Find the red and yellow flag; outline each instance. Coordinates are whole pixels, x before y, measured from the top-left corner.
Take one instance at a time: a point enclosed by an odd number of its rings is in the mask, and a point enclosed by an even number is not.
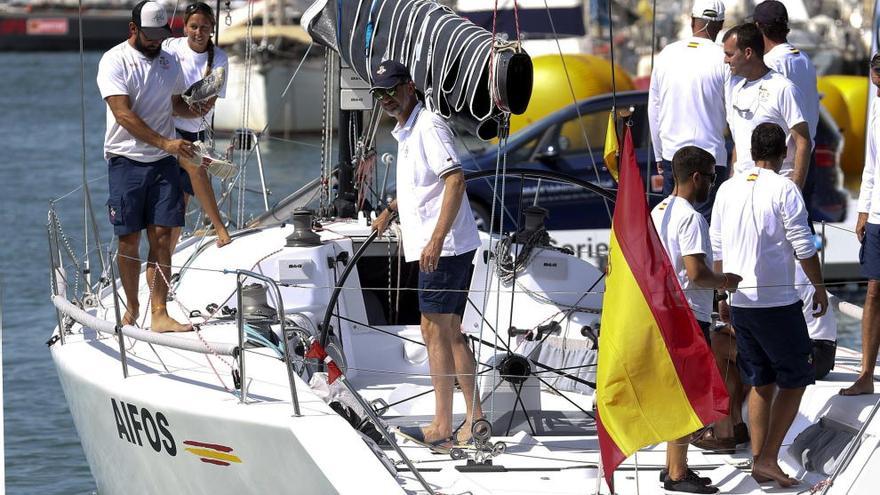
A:
[[[652,444],[681,438],[727,414],[728,396],[713,356],[686,300],[667,255],[652,222],[634,153],[631,135],[627,127],[620,162],[620,180],[613,218],[599,345],[596,399],[599,442],[606,481],[612,489],[612,474],[618,465],[639,449]]]
[[[619,180],[618,165],[617,155],[619,150],[616,125],[615,116],[615,110],[612,109],[609,113],[608,123],[606,129],[606,134],[603,157],[604,161],[609,172],[615,181]]]

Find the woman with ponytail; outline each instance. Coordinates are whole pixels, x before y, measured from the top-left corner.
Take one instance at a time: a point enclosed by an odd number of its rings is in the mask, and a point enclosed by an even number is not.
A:
[[[228,68],[227,54],[222,49],[215,47],[211,37],[215,28],[215,19],[213,11],[206,3],[197,2],[187,6],[184,12],[184,37],[167,39],[164,43],[164,48],[177,56],[182,69],[185,88],[205,77],[218,67]],[[196,195],[216,231],[218,246],[223,246],[232,241],[222,221],[211,184],[205,168],[189,161],[181,160],[181,180],[185,194],[185,205],[191,195]],[[213,116],[212,107],[202,118],[184,118],[175,116],[174,121],[177,132],[181,138],[191,142],[204,141]],[[179,238],[181,228],[176,228],[173,247]],[[225,96],[225,82],[219,93],[220,98]],[[213,107],[215,101],[216,97],[203,104]]]

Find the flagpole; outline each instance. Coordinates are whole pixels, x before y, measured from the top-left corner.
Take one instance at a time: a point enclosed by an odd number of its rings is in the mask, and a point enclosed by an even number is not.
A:
[[[638,463],[638,452],[637,450],[634,454],[635,476],[636,491],[636,495],[640,495],[639,483],[639,479],[638,474],[639,474]]]
[[[601,489],[601,483],[604,477],[604,472],[601,451],[600,452],[597,475],[596,478],[596,489],[595,494],[600,495]]]

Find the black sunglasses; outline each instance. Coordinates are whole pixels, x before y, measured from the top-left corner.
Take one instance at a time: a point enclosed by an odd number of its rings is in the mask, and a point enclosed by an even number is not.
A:
[[[397,89],[395,86],[394,88],[384,89],[377,89],[373,91],[373,95],[377,100],[381,101],[387,98],[392,98],[396,95]]]
[[[203,2],[197,2],[187,6],[185,9],[185,15],[189,16],[197,12],[205,13],[213,17],[213,11],[210,6]]]

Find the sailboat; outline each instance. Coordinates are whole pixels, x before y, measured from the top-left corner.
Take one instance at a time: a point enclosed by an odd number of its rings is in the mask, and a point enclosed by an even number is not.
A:
[[[101,278],[83,285],[57,209],[49,209],[51,299],[59,319],[48,345],[99,493],[318,493],[472,493],[610,493],[600,468],[594,393],[605,271],[545,241],[540,209],[522,208],[526,220],[514,235],[482,232],[461,329],[478,359],[477,381],[486,419],[475,423],[473,445],[440,453],[392,435],[395,427],[421,424],[433,415],[434,397],[415,305],[414,268],[401,262],[399,235],[380,238],[369,228],[368,215],[383,199],[369,181],[355,181],[354,164],[366,164],[375,114],[362,126],[356,113],[343,114],[343,126],[365,136],[339,145],[347,157],[335,171],[326,147],[319,179],[233,235],[235,241],[219,250],[210,237],[191,236],[174,252],[169,307],[172,318],[196,324],[196,331],[172,335],[150,332],[148,317],[139,327],[120,324],[124,309],[111,256],[102,261]],[[483,138],[505,137],[505,115],[526,108],[530,91],[528,55],[508,45],[500,56],[491,34],[431,1],[358,1],[356,11],[339,10],[339,2],[318,1],[304,14],[303,27],[326,47],[326,83],[339,74],[342,61],[364,82],[379,61],[392,57],[409,63],[429,106]],[[804,457],[788,450],[780,461],[809,487],[825,482],[824,493],[871,493],[857,490],[875,483],[872,455],[877,446],[876,396],[840,397],[836,392],[857,370],[859,353],[840,348],[831,377],[809,388],[790,438],[819,423],[854,438],[837,452],[838,464],[804,467]],[[692,449],[688,465],[709,476],[724,493],[766,493],[748,474],[748,452],[723,454]],[[663,444],[640,450],[618,469],[614,493],[659,493],[658,476],[666,461]],[[613,201],[615,194],[585,181],[521,170],[499,171],[492,179],[500,193],[512,181],[568,182]],[[146,309],[152,283],[143,271],[140,282],[142,306]],[[461,423],[466,405],[456,397],[453,417]],[[335,199],[329,185],[338,180]],[[840,303],[852,315],[859,310]]]

